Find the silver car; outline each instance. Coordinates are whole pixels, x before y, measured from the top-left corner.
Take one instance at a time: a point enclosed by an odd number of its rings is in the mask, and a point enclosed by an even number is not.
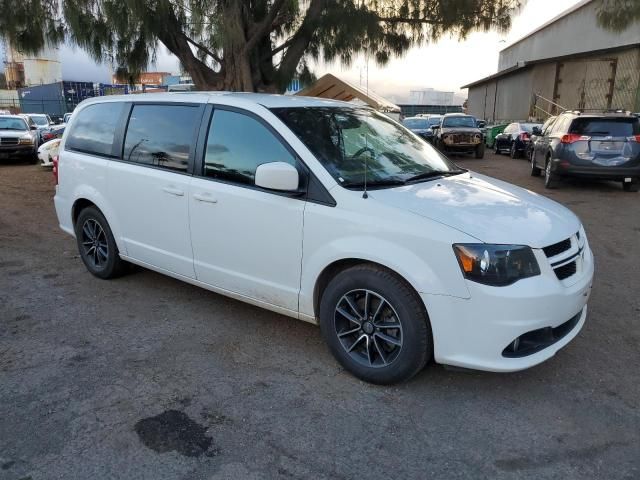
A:
[[[35,125],[29,126],[28,122],[20,115],[0,115],[0,160],[20,157],[24,158],[27,157],[35,163],[37,160],[38,136],[38,131]]]

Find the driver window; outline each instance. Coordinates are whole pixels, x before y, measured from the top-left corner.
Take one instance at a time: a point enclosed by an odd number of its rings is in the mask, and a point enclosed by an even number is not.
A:
[[[215,110],[209,131],[205,153],[204,170],[204,176],[247,185],[254,185],[256,168],[262,164],[272,162],[286,162],[296,167],[296,159],[264,125],[254,118],[244,114],[225,110]]]

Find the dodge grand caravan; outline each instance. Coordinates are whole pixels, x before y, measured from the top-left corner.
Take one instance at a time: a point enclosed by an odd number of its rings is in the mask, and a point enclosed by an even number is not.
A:
[[[383,384],[406,380],[421,370],[431,358],[443,364],[500,372],[526,369],[551,357],[577,335],[585,322],[594,266],[585,230],[576,216],[559,204],[510,184],[459,168],[418,136],[383,115],[364,107],[321,99],[269,95],[194,92],[89,99],[78,106],[63,137],[54,170],[57,180],[55,206],[61,228],[76,238],[82,261],[91,274],[106,280],[122,274],[130,262],[239,300],[320,325],[320,330],[333,355],[348,370],[363,380]]]

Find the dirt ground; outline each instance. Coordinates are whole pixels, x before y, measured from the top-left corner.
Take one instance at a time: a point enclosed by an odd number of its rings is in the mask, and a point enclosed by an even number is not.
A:
[[[59,231],[52,202],[54,187],[50,172],[29,164],[0,164],[0,479],[201,479],[340,478],[638,479],[640,470],[640,194],[622,192],[620,184],[574,182],[546,192],[541,179],[530,178],[527,162],[489,154],[484,160],[457,158],[458,164],[520,185],[564,203],[581,217],[596,257],[596,276],[587,324],[579,336],[553,359],[528,371],[512,374],[453,371],[431,364],[411,382],[393,387],[377,387],[360,382],[342,370],[324,347],[317,327],[240,303],[140,268],[119,280],[101,281],[88,274],[77,255],[74,239]]]

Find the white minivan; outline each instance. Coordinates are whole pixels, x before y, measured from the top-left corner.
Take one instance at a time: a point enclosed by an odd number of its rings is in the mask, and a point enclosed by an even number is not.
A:
[[[123,274],[127,261],[231,297],[318,325],[332,353],[345,368],[365,381],[383,384],[406,380],[421,370],[431,358],[442,364],[500,372],[521,370],[546,360],[573,339],[584,325],[595,263],[583,228],[577,216],[557,203],[519,187],[459,168],[426,142],[389,118],[365,107],[325,99],[258,94],[185,92],[97,98],[79,104],[64,134],[54,172],[57,177],[55,205],[61,229],[76,237],[81,259],[92,274],[105,280]]]

